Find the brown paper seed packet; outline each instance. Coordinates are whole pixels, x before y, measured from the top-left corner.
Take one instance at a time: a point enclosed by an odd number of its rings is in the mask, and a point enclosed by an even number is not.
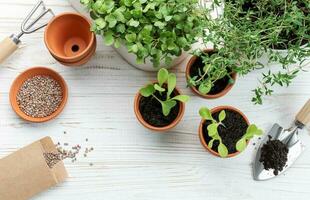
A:
[[[29,145],[1,159],[0,160],[0,200],[26,200],[43,191],[64,181],[68,176],[67,172],[62,161],[61,161],[56,164],[51,169],[48,165],[43,154],[53,152],[57,153],[57,150],[53,142],[50,137],[46,137]]]

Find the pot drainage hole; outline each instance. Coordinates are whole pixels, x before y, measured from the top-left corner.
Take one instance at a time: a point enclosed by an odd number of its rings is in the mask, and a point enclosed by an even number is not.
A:
[[[78,45],[73,45],[71,48],[72,51],[74,52],[78,52],[80,48],[79,47]]]

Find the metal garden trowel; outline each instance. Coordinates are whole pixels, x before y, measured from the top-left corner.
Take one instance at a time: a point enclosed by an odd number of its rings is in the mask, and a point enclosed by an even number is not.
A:
[[[285,166],[281,172],[280,170],[279,175],[288,169],[296,160],[303,151],[303,147],[301,142],[298,136],[298,131],[304,128],[310,121],[310,98],[307,103],[303,107],[296,116],[294,124],[290,129],[284,129],[280,126],[278,124],[274,124],[266,137],[263,140],[257,152],[253,167],[253,172],[254,180],[267,180],[272,178],[276,176],[274,174],[272,169],[268,170],[265,170],[263,165],[260,161],[261,153],[261,149],[263,145],[267,142],[270,135],[273,140],[278,139],[287,146],[289,150],[288,154],[288,158]]]

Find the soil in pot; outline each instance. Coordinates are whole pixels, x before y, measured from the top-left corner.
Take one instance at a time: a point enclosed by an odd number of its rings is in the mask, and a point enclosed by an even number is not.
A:
[[[139,103],[140,103],[139,108],[141,114],[144,120],[149,124],[156,127],[162,127],[166,126],[170,124],[177,118],[180,108],[179,102],[177,100],[177,105],[171,109],[171,111],[168,116],[164,116],[162,112],[162,108],[161,103],[152,96],[148,97],[144,97],[142,96]],[[160,95],[158,91],[155,94],[159,99],[164,100],[166,99],[166,94]],[[171,97],[177,96],[175,92]]]
[[[226,114],[226,118],[225,118],[222,123],[226,126],[225,127],[221,125],[218,128],[218,132],[225,146],[227,147],[229,154],[235,153],[237,152],[236,148],[236,144],[246,132],[248,125],[246,121],[241,114],[231,110],[225,110]],[[207,127],[212,123],[210,121],[206,121],[203,125],[203,137],[207,145],[212,138],[208,135]],[[218,152],[218,147],[219,143],[217,139],[213,144],[212,149],[216,152]],[[220,111],[213,113],[212,116],[214,119],[218,119],[218,118]]]
[[[278,175],[278,173],[282,171],[286,164],[287,160],[288,150],[287,146],[280,141],[278,140],[272,140],[272,136],[269,136],[269,141],[268,139],[267,143],[262,146],[261,153],[260,162],[262,162],[265,170],[273,169],[274,171],[273,170],[274,175]]]
[[[230,81],[231,78],[227,75],[221,79],[218,80],[214,82],[214,86],[213,86],[208,94],[209,95],[215,95],[221,92],[230,84],[231,84]],[[197,57],[197,58],[193,64],[190,69],[190,77],[192,77],[199,76],[199,71],[201,71],[202,72],[205,65],[200,57]],[[213,52],[208,52],[209,56],[210,56],[215,53]],[[196,86],[197,91],[199,87],[200,86]],[[207,79],[207,76],[206,77]]]

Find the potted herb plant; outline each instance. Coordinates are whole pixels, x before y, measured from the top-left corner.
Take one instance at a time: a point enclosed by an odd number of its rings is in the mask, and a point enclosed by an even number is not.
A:
[[[207,49],[203,51],[199,50],[194,52],[194,54],[187,64],[186,71],[186,75],[188,86],[197,94],[204,98],[208,98],[210,99],[214,98],[218,98],[224,95],[229,92],[236,80],[236,74],[234,70],[236,63],[231,63],[232,60],[229,55],[227,56],[224,55],[225,52],[221,48],[219,51],[211,49]]]
[[[131,64],[138,68],[149,71],[154,71],[164,67],[171,67],[177,65],[186,57],[186,53],[202,34],[204,27],[205,14],[201,7],[197,6],[198,0],[171,0],[167,1],[157,0],[150,1],[142,0],[138,1],[128,0],[114,1],[116,0],[80,0],[89,9],[90,15],[94,21],[91,31],[103,36],[105,45],[113,45],[118,53]]]
[[[262,130],[258,129],[256,125],[250,124],[246,116],[242,112],[237,109],[233,107],[227,106],[221,106],[213,109],[210,111],[207,107],[202,107],[199,111],[199,113],[202,118],[199,128],[199,137],[202,144],[206,149],[214,155],[222,157],[232,157],[237,155],[245,149],[250,139],[256,135],[260,135],[263,133]]]
[[[262,104],[264,95],[272,95],[274,85],[283,86],[288,86],[297,75],[308,63],[306,61],[310,54],[310,5],[308,0],[245,0],[241,1],[233,0],[219,0],[214,2],[215,6],[221,6],[224,1],[224,13],[218,18],[213,20],[209,17],[210,20],[206,20],[208,30],[204,38],[204,42],[214,44],[214,49],[218,49],[222,48],[235,55],[233,62],[237,61],[238,65],[234,71],[243,76],[253,70],[264,68],[271,63],[278,63],[280,67],[269,69],[263,73],[260,81],[261,85],[254,90],[254,96],[252,100],[255,104]],[[262,62],[262,56],[266,57],[267,62]]]
[[[185,95],[181,95],[180,90],[176,88],[176,75],[173,73],[169,73],[166,68],[161,68],[158,72],[157,77],[157,81],[151,83],[140,89],[135,98],[134,104],[134,108],[135,114],[140,123],[147,128],[156,131],[166,131],[172,128],[177,125],[183,116],[185,107],[185,103],[189,100],[189,96]]]

